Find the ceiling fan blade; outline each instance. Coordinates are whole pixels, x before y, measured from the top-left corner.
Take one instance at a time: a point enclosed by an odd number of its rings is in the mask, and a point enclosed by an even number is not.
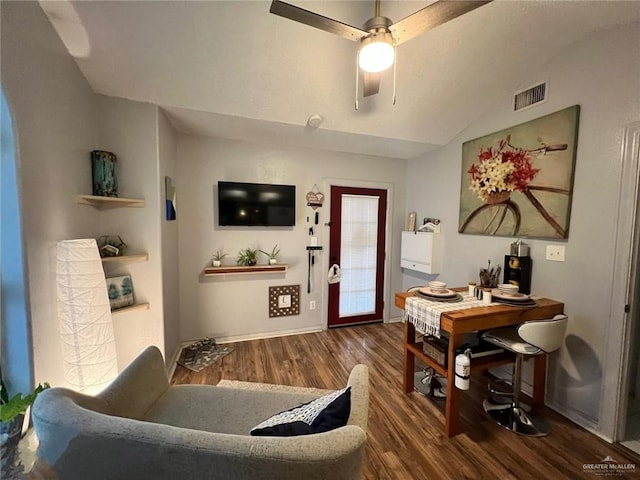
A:
[[[278,0],[273,0],[270,8],[270,12],[276,15],[308,25],[343,37],[350,40],[357,41],[369,34],[368,32],[338,21]]]
[[[379,73],[373,73],[362,71],[363,79],[363,97],[374,95],[379,93],[381,74]]]
[[[414,13],[390,26],[389,29],[393,34],[396,39],[396,44],[398,45],[468,12],[491,2],[492,0],[440,0]]]

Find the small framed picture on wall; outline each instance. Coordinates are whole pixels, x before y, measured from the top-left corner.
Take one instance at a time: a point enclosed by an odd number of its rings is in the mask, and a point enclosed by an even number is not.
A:
[[[108,296],[110,303],[111,310],[114,310],[132,305],[134,303],[132,279],[130,275],[108,278],[106,280]]]

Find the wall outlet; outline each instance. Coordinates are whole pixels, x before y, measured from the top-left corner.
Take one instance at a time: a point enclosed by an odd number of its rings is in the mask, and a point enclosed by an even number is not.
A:
[[[315,310],[316,308],[316,302],[315,300],[311,300],[309,306],[310,310]]]
[[[565,260],[565,245],[546,245],[546,260],[562,262],[566,261]]]

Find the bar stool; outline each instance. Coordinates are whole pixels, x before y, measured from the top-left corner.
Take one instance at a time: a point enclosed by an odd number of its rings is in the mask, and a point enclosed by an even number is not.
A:
[[[491,397],[484,400],[483,407],[493,420],[502,426],[518,434],[536,437],[549,435],[551,429],[546,420],[540,416],[525,411],[520,401],[521,388],[522,362],[527,357],[553,352],[561,347],[564,337],[568,320],[567,316],[562,313],[550,319],[524,322],[516,327],[507,327],[491,330],[482,334],[482,339],[516,354],[513,372],[513,389],[511,401],[507,403],[500,403],[498,399]]]

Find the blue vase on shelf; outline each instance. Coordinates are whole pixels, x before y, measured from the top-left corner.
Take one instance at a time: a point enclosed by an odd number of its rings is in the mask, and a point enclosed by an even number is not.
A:
[[[93,195],[97,196],[118,197],[118,187],[116,165],[117,167],[117,159],[116,155],[110,152],[99,150],[91,151],[93,190]]]

